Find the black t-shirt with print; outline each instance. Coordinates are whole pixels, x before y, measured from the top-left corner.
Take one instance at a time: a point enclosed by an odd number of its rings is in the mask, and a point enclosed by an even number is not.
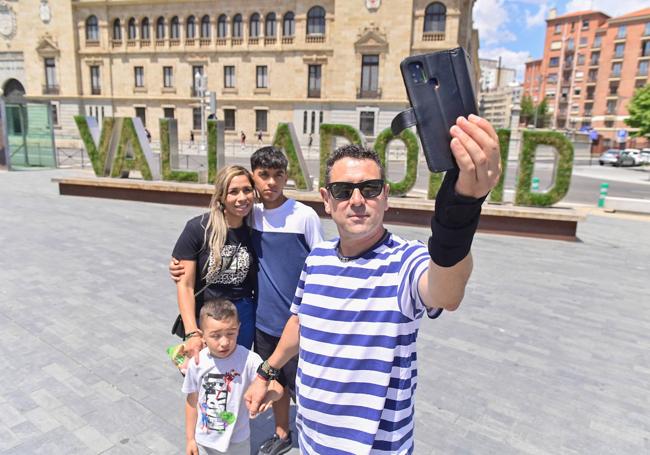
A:
[[[209,247],[204,245],[205,229],[209,219],[209,212],[189,220],[177,241],[172,254],[174,258],[185,260],[194,260],[197,264],[196,270],[195,293],[202,289],[206,283],[210,283],[208,287],[196,297],[196,314],[206,299],[223,297],[231,300],[235,300],[246,297],[253,297],[253,292],[255,285],[255,277],[256,261],[251,243],[250,228],[244,224],[240,228],[228,229],[226,241],[222,249],[222,264],[218,268],[211,264],[211,256]],[[209,232],[206,240],[209,241]]]

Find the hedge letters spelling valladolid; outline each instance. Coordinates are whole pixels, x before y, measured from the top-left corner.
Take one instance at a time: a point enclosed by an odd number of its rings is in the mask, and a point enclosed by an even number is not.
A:
[[[197,172],[172,169],[172,164],[177,162],[177,131],[175,119],[160,119],[161,144],[160,163],[155,163],[144,128],[139,118],[105,118],[100,131],[93,117],[76,116],[75,120],[96,175],[102,177],[119,177],[132,170],[139,170],[145,180],[160,179],[172,181],[198,182]],[[573,165],[573,146],[565,136],[557,132],[523,131],[514,205],[547,207],[561,200],[568,193]],[[417,138],[413,132],[406,130],[396,137],[388,127],[377,136],[375,148],[383,164],[387,164],[386,150],[392,141],[397,140],[403,142],[406,148],[406,170],[404,178],[399,182],[389,182],[392,196],[403,196],[415,186],[420,149]],[[273,144],[284,151],[289,161],[289,177],[295,181],[297,189],[312,190],[311,181],[297,137],[291,123],[280,123],[276,129]],[[320,160],[319,185],[324,186],[325,181],[326,161],[334,149],[339,137],[356,144],[365,144],[363,136],[359,131],[349,125],[335,124],[320,124]],[[538,145],[550,145],[557,155],[551,188],[543,192],[531,192],[531,183],[535,160],[535,152]],[[218,168],[224,165],[223,140],[223,123],[210,120],[208,124],[208,180],[212,182]],[[503,202],[503,192],[510,134],[509,130],[502,129],[498,131],[503,171],[500,181],[490,195],[490,202]],[[442,174],[430,174],[427,198],[434,199],[442,180]]]

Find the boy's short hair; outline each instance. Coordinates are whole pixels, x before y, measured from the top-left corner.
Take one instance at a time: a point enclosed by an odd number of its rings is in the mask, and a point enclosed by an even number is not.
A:
[[[206,318],[210,317],[218,321],[222,321],[230,319],[235,319],[238,323],[239,321],[238,313],[235,305],[229,300],[222,298],[214,299],[205,301],[199,313],[199,323],[202,328]]]
[[[254,171],[259,168],[287,170],[288,165],[288,161],[285,155],[280,149],[270,146],[265,146],[255,151],[250,158],[251,170]]]

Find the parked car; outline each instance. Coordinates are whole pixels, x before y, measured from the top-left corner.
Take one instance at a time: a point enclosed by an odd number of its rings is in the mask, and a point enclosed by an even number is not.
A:
[[[643,149],[642,149],[640,154],[641,158],[641,164],[650,164],[650,148],[645,148]]]
[[[601,166],[606,164],[617,165],[618,161],[621,151],[617,149],[607,149],[599,158],[599,163]]]
[[[615,166],[621,166],[619,167],[628,166],[634,166],[637,164],[635,159],[629,151],[623,150],[619,155],[617,163],[613,164]]]
[[[633,158],[634,162],[634,165],[640,165],[642,164],[641,151],[638,149],[628,148],[623,151],[623,153]]]

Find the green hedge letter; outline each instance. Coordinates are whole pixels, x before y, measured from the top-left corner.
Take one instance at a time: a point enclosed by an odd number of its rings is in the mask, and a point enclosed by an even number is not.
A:
[[[497,132],[499,142],[502,171],[498,184],[491,190],[490,197],[490,202],[497,202],[499,203],[503,202],[503,195],[505,178],[507,167],[509,150],[510,134],[510,129],[498,129]]]
[[[273,141],[273,146],[284,151],[289,163],[288,170],[288,177],[294,180],[297,189],[311,191],[313,187],[311,180],[294,127],[292,123],[280,123],[277,127]]]
[[[136,129],[132,118],[114,118],[115,122],[114,128],[119,132],[119,140],[115,149],[113,138],[111,141],[111,146],[109,149],[109,156],[114,153],[114,157],[112,160],[111,177],[128,176],[128,173],[133,170],[139,170],[144,180],[152,180],[154,176],[152,172],[152,157],[147,142],[147,154],[140,143],[141,137],[136,133]],[[154,178],[159,179],[158,175]],[[141,134],[144,135],[144,129]]]
[[[171,155],[178,157],[177,119],[162,118],[159,119],[160,137],[160,162],[162,179],[168,181],[193,182],[198,182],[199,177],[197,172],[176,170],[172,170]]]
[[[110,175],[111,162],[107,162],[107,158],[109,145],[113,132],[114,122],[114,118],[104,118],[101,134],[96,121],[93,117],[75,116],[74,119],[85,147],[88,156],[92,164],[94,172],[97,177],[106,177]]]
[[[572,144],[563,134],[556,132],[541,132],[523,131],[523,143],[519,158],[519,171],[515,199],[515,205],[523,205],[543,207],[549,206],[561,200],[568,192],[571,178],[574,152]],[[531,193],[531,186],[532,177],[535,161],[535,152],[538,145],[547,145],[553,147],[557,156],[554,171],[553,185],[549,190],[543,193]]]
[[[363,141],[359,132],[352,126],[340,124],[320,124],[320,167],[319,184],[321,187],[325,187],[326,165],[327,161],[333,150],[336,144],[335,137],[343,137],[354,144],[362,145]]]
[[[417,177],[417,167],[418,163],[419,147],[417,139],[415,135],[411,130],[405,129],[398,136],[394,136],[390,128],[386,128],[377,137],[374,147],[387,173],[388,169],[386,154],[386,149],[393,140],[399,139],[406,145],[406,172],[403,180],[395,183],[385,179],[390,185],[390,196],[402,196],[412,189],[415,184]]]

